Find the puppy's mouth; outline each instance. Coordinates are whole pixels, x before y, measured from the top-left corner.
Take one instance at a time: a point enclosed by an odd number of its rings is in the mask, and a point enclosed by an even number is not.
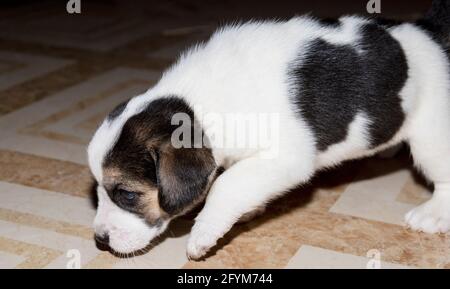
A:
[[[139,256],[144,255],[147,253],[158,244],[161,242],[161,238],[158,236],[153,239],[148,241],[147,245],[140,248],[134,248],[131,246],[121,246],[121,249],[113,248],[115,247],[110,244],[102,243],[95,240],[97,248],[102,251],[108,252],[115,256],[115,257],[122,258],[131,258]]]
[[[110,244],[101,242],[95,239],[96,246],[99,250],[111,253],[113,255],[120,258],[130,258],[146,254],[148,252],[155,246],[155,243],[159,243],[158,238],[157,236],[154,240],[150,240],[147,245],[140,248],[133,248],[132,246],[128,245],[122,245],[120,249],[116,248]]]
[[[159,223],[154,226],[148,226],[144,229],[135,231],[126,231],[112,230],[109,232],[107,240],[100,238],[95,238],[96,244],[98,249],[104,251],[108,251],[114,256],[122,258],[130,258],[146,254],[148,252],[158,244],[160,243],[162,239],[161,234],[163,234],[167,227],[169,220],[159,222]]]
[[[158,243],[160,242],[157,237],[156,239],[149,242],[149,244],[141,249],[138,249],[134,251],[125,253],[117,251],[112,248],[108,245],[108,249],[105,251],[108,251],[114,256],[118,258],[124,259],[128,259],[144,255],[151,251],[156,244],[154,242]]]

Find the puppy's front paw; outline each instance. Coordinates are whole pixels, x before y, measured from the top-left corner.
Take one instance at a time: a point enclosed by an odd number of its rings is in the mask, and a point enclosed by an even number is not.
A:
[[[450,231],[450,211],[447,202],[443,202],[437,198],[433,197],[433,198],[420,206],[412,210],[405,215],[405,221],[413,230],[422,231],[428,233],[445,233]]]
[[[189,259],[195,259],[193,260],[199,259],[205,255],[209,250],[211,248],[216,245],[217,241],[221,236],[214,233],[213,227],[205,224],[200,223],[196,223],[193,227],[188,241],[187,248],[187,255]]]

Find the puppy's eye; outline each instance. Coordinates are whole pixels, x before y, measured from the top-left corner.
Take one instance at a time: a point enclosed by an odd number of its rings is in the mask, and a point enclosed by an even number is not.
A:
[[[120,194],[120,198],[121,197],[125,200],[129,202],[131,202],[137,199],[138,195],[137,193],[121,189],[118,190],[118,194]]]

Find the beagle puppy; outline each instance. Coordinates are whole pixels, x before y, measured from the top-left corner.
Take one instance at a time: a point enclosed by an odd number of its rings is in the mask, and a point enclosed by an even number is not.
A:
[[[434,185],[433,198],[405,215],[405,223],[413,229],[433,233],[450,231],[450,89],[448,43],[450,24],[450,1],[434,1],[432,8],[422,20],[410,23],[347,16],[334,20],[319,20],[308,16],[296,17],[288,21],[255,21],[227,26],[216,31],[207,42],[199,44],[182,54],[176,63],[164,73],[160,81],[146,92],[116,107],[100,125],[88,147],[89,166],[98,183],[98,211],[94,222],[96,239],[120,253],[130,253],[143,248],[166,229],[171,219],[185,213],[206,199],[206,203],[196,219],[187,244],[187,253],[190,258],[200,258],[242,217],[247,218],[271,201],[297,185],[308,182],[317,171],[340,164],[344,161],[369,156],[403,142],[408,143],[416,165]]]

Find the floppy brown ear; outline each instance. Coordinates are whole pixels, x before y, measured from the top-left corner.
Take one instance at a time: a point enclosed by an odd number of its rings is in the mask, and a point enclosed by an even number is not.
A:
[[[174,148],[170,143],[161,147],[157,154],[157,174],[159,190],[158,194],[160,207],[166,212],[170,214],[177,214],[200,200],[208,185],[210,176],[215,170],[216,165],[210,149],[208,148]]]

